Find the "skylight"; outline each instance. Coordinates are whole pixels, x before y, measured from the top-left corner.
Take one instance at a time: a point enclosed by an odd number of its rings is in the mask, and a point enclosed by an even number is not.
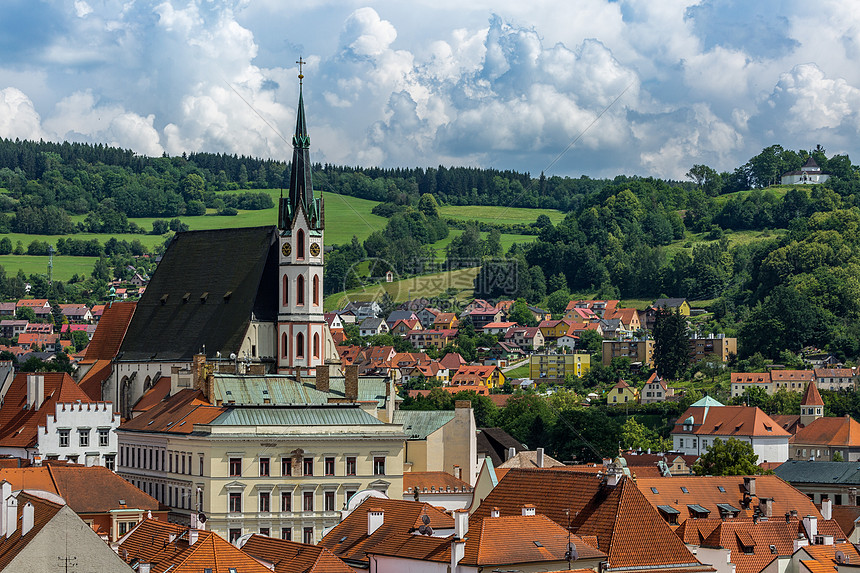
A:
[[[725,493],[726,491],[724,487],[722,486],[718,486],[718,490],[722,493]]]
[[[688,494],[689,492],[687,488],[683,486],[681,488],[682,493]]]
[[[659,493],[656,487],[652,487],[650,488],[653,494],[657,494]]]

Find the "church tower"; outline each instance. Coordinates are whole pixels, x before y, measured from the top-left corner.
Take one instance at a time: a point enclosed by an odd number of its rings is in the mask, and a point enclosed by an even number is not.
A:
[[[814,380],[810,380],[802,398],[800,408],[800,423],[802,427],[808,426],[810,423],[823,416],[824,403],[816,384]]]
[[[295,132],[292,139],[293,151],[288,198],[280,197],[278,218],[279,244],[279,302],[278,325],[278,372],[314,376],[316,367],[322,365],[330,352],[331,338],[323,314],[323,247],[324,213],[323,198],[314,198],[309,155],[310,140],[307,130],[303,103],[301,66],[306,62],[299,59],[300,94]]]

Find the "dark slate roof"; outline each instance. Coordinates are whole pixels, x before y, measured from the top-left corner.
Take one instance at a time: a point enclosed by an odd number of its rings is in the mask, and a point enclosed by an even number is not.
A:
[[[774,469],[774,473],[782,479],[790,483],[854,485],[860,485],[860,465],[856,462],[838,462],[795,460],[789,460]]]
[[[659,298],[650,306],[655,309],[665,307],[669,308],[673,308],[680,307],[682,303],[687,299],[684,298]]]
[[[177,233],[164,255],[143,296],[138,303],[117,358],[123,361],[168,360],[188,361],[205,346],[207,356],[214,356],[218,350],[225,356],[238,351],[252,316],[261,321],[275,321],[277,317],[277,239],[275,226],[249,228],[197,231]]]
[[[507,458],[508,448],[513,447],[516,452],[524,451],[528,449],[525,445],[518,441],[500,428],[479,428],[477,436],[477,450],[479,454],[483,453],[487,457],[491,459],[495,467],[499,467]]]

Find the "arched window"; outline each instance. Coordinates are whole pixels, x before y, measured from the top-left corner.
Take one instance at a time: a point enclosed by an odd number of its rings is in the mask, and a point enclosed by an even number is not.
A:
[[[288,306],[289,302],[289,281],[288,276],[284,273],[283,280],[283,306]]]
[[[304,358],[305,354],[304,349],[304,336],[301,332],[296,335],[296,358]]]
[[[288,337],[286,333],[283,333],[282,338],[282,354],[285,358],[289,357],[289,341]]]
[[[296,304],[300,306],[304,305],[305,295],[304,293],[305,289],[305,281],[303,275],[299,275],[297,279],[297,283]]]
[[[313,283],[313,305],[319,305],[319,276],[314,274]]]
[[[305,237],[303,229],[299,229],[297,237],[297,259],[305,259]]]
[[[318,359],[320,355],[319,352],[319,334],[315,333],[313,337],[313,357]]]

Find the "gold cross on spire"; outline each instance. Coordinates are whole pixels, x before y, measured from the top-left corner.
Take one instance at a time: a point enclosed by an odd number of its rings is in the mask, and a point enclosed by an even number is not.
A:
[[[303,77],[302,69],[303,65],[307,63],[307,62],[302,59],[302,57],[300,57],[300,59],[296,62],[299,66],[299,73],[298,77],[300,80],[300,85],[301,85],[304,75]]]

